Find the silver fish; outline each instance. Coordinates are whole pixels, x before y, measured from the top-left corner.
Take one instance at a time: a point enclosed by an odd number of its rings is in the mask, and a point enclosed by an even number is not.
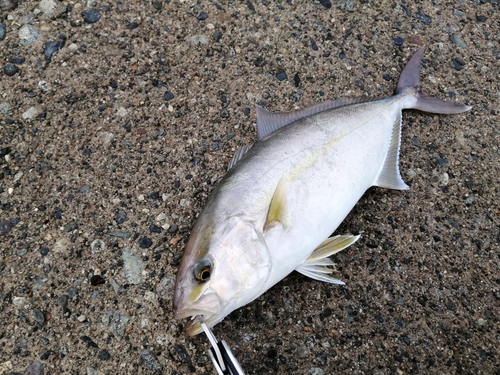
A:
[[[357,240],[358,236],[346,235],[329,238],[368,188],[375,186],[404,190],[409,188],[400,176],[398,164],[399,157],[402,110],[410,108],[432,113],[453,114],[469,111],[472,107],[433,98],[420,91],[420,66],[424,49],[419,49],[403,69],[394,96],[374,101],[367,98],[330,100],[295,112],[275,114],[257,106],[257,121],[258,141],[252,146],[244,146],[236,152],[228,172],[211,194],[190,235],[177,275],[174,298],[174,314],[176,319],[201,315],[209,327],[214,326],[234,310],[254,300],[294,270],[315,279],[336,284],[344,284],[331,275],[333,263],[328,257],[345,248]],[[193,319],[186,330],[190,336],[203,332],[197,319]]]

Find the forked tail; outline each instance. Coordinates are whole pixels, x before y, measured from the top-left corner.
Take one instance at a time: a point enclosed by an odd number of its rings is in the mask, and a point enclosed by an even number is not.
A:
[[[469,110],[473,107],[457,103],[447,101],[432,97],[421,91],[420,90],[420,71],[421,63],[425,48],[421,48],[415,53],[406,65],[401,74],[396,89],[396,94],[399,94],[409,90],[413,91],[417,100],[415,105],[410,108],[432,113],[445,114],[454,114],[464,112]]]

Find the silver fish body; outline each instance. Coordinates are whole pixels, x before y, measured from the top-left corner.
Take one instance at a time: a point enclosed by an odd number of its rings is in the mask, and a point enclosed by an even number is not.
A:
[[[175,318],[201,315],[209,326],[213,326],[234,310],[250,302],[295,270],[315,279],[340,284],[340,280],[334,279],[328,266],[333,264],[328,257],[353,243],[359,237],[346,235],[327,239],[341,223],[369,187],[378,186],[399,189],[408,189],[400,175],[398,165],[402,110],[408,108],[438,113],[460,113],[471,108],[429,97],[419,91],[419,71],[423,50],[419,50],[411,59],[402,73],[395,95],[382,100],[348,99],[329,101],[292,113],[275,115],[258,107],[257,115],[259,139],[251,148],[245,148],[236,154],[234,164],[213,192],[194,226],[178,271],[174,299]],[[194,320],[188,327],[188,334],[198,334],[202,329]]]

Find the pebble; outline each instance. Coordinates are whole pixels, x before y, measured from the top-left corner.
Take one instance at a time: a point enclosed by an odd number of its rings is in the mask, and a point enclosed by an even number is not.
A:
[[[393,39],[393,43],[397,46],[399,46],[403,45],[403,44],[405,40],[405,39],[401,37],[397,37]]]
[[[320,4],[324,6],[326,9],[330,9],[332,6],[332,2],[329,0],[319,0]]]
[[[5,221],[0,221],[0,236],[4,236],[5,235],[12,229],[12,225],[9,222]]]
[[[0,41],[4,40],[6,36],[6,27],[5,23],[0,23]]]
[[[466,44],[461,40],[460,36],[456,34],[453,34],[450,36],[450,40],[459,47],[462,48],[467,48]]]
[[[115,231],[113,232],[109,232],[108,235],[112,237],[119,237],[117,238],[127,239],[131,237],[132,235],[132,233],[130,232],[119,232]]]
[[[44,56],[45,60],[49,62],[50,62],[53,54],[64,46],[65,42],[65,38],[62,39],[58,41],[49,41],[45,43]]]
[[[94,253],[99,253],[104,252],[105,248],[105,242],[100,239],[95,239],[91,244],[91,253],[96,254]]]
[[[190,357],[186,349],[182,344],[179,344],[174,346],[174,349],[178,356],[180,361],[183,363],[190,363],[191,361]]]
[[[308,370],[308,375],[323,375],[326,373],[321,368],[315,367],[313,367]]]
[[[64,232],[71,232],[75,230],[78,226],[76,222],[74,221],[72,221],[64,227]]]
[[[33,284],[33,288],[37,289],[44,285],[48,282],[48,276],[45,274],[41,274],[36,276]]]
[[[59,238],[55,243],[53,249],[54,252],[59,253],[66,253],[69,248],[71,244],[71,241],[67,238]]]
[[[309,351],[307,347],[305,346],[299,346],[301,347],[297,348],[297,354],[298,358],[305,358],[309,355]]]
[[[417,13],[416,16],[416,18],[420,20],[420,21],[426,25],[430,25],[431,23],[431,18],[428,16],[422,13]]]
[[[59,307],[66,308],[68,303],[68,296],[66,295],[61,295],[57,300],[57,304]]]
[[[91,285],[94,286],[101,285],[105,283],[105,279],[100,275],[93,275],[90,280]]]
[[[14,57],[9,59],[9,62],[13,64],[23,64],[25,61],[25,59],[26,58],[18,56],[20,57]]]
[[[19,70],[19,69],[16,65],[10,64],[6,64],[3,69],[5,75],[6,74],[8,76],[12,76],[16,74]]]
[[[100,12],[98,10],[94,9],[89,9],[82,12],[81,15],[86,23],[92,24],[95,23],[100,20],[101,16],[102,16]]]
[[[144,237],[140,239],[138,243],[140,248],[148,248],[152,246],[152,240],[146,237]]]
[[[281,70],[277,72],[276,77],[278,80],[279,81],[283,81],[288,78],[287,77],[286,73],[282,70]]]
[[[198,34],[200,35],[195,35],[190,37],[189,40],[191,44],[195,45],[202,44],[206,44],[208,43],[208,39],[206,35],[202,34]]]
[[[25,24],[19,30],[19,34],[20,44],[24,46],[28,46],[32,44],[38,40],[40,38],[41,34],[38,30],[36,30],[33,26]]]
[[[169,101],[173,99],[174,99],[174,95],[169,91],[167,91],[164,95],[164,99],[167,101]]]
[[[22,118],[25,119],[32,119],[36,117],[37,115],[41,113],[41,111],[39,108],[35,107],[29,107],[24,113],[23,111]]]
[[[42,13],[49,18],[54,16],[55,12],[57,8],[57,2],[54,0],[41,0],[39,4],[39,7]]]
[[[99,359],[105,361],[109,360],[111,357],[111,356],[108,350],[104,349],[100,351],[99,350],[98,357]]]
[[[10,103],[3,101],[1,102],[0,103],[0,113],[1,113],[8,116],[12,114],[12,108],[10,104]],[[1,150],[0,148],[0,156],[4,156],[9,153],[3,152],[6,150],[2,148]]]
[[[486,22],[487,18],[486,16],[476,16],[476,20],[479,22]]]
[[[34,309],[34,319],[39,323],[44,323],[45,321],[45,316],[42,311],[41,311],[38,309]]]
[[[68,291],[68,297],[70,298],[74,298],[77,294],[78,296],[78,289],[74,288],[69,288]]]
[[[134,255],[132,251],[128,248],[124,248],[122,252],[122,257],[124,270],[127,281],[131,284],[140,284],[142,280],[142,273],[144,269],[144,265],[142,261]]]
[[[34,361],[28,367],[25,372],[26,375],[44,375],[44,367],[42,363],[38,361]]]
[[[95,369],[91,367],[87,367],[86,370],[86,374],[89,375],[99,375],[99,372]]]
[[[151,233],[161,233],[162,229],[162,228],[154,224],[150,225],[149,229]]]
[[[157,358],[151,350],[146,350],[141,353],[141,357],[144,365],[147,368],[156,372],[161,373],[163,372],[163,368],[161,364]]]
[[[16,251],[16,255],[20,257],[26,254],[29,251],[25,248],[21,249],[19,249]]]
[[[122,339],[125,333],[126,324],[129,320],[129,317],[123,314],[119,311],[107,311],[103,317],[102,321],[105,325],[109,326],[110,331],[115,337],[118,341]]]
[[[173,276],[167,276],[162,278],[156,287],[156,294],[162,299],[170,299],[173,294],[173,292],[175,284],[175,276],[171,275]]]
[[[208,16],[205,12],[201,12],[198,16],[197,19],[200,21],[206,20],[208,17]]]
[[[128,220],[128,217],[125,211],[121,210],[118,210],[115,217],[115,221],[119,224],[122,224]]]
[[[87,194],[90,193],[91,189],[89,185],[84,185],[79,189],[79,193],[83,194]]]
[[[458,71],[462,70],[465,63],[461,58],[453,58],[450,63],[451,67],[455,68]]]
[[[213,38],[214,42],[219,42],[221,39],[223,34],[222,33],[220,30],[218,30],[214,33]]]

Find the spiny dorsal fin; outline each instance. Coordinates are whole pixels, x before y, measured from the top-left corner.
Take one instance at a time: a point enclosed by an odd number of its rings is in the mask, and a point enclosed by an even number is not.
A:
[[[383,166],[373,186],[377,186],[401,190],[405,190],[410,189],[403,180],[400,174],[399,167],[399,154],[401,135],[401,113],[400,111],[395,120],[393,127],[393,132],[391,140],[391,144]]]
[[[286,226],[287,206],[286,194],[287,192],[287,184],[283,176],[279,181],[272,198],[271,201],[263,230],[266,231],[274,227],[277,223],[281,223],[282,226]]]
[[[306,108],[294,111],[282,113],[277,113],[271,112],[259,106],[256,106],[257,122],[257,132],[259,140],[279,129],[303,118],[308,117],[327,110],[344,106],[376,100],[376,98],[368,97],[361,97],[357,98],[341,98],[333,100],[328,100]]]
[[[335,265],[328,257],[333,255],[349,246],[358,240],[361,236],[347,235],[338,235],[325,240],[310,256],[303,264],[296,268],[296,270],[304,275],[317,280],[335,284],[344,285],[343,281],[333,278],[331,275],[332,271],[329,267]]]
[[[227,171],[228,170],[229,171],[246,153],[253,145],[243,145],[245,146],[240,146],[235,152],[232,159],[228,165]]]

